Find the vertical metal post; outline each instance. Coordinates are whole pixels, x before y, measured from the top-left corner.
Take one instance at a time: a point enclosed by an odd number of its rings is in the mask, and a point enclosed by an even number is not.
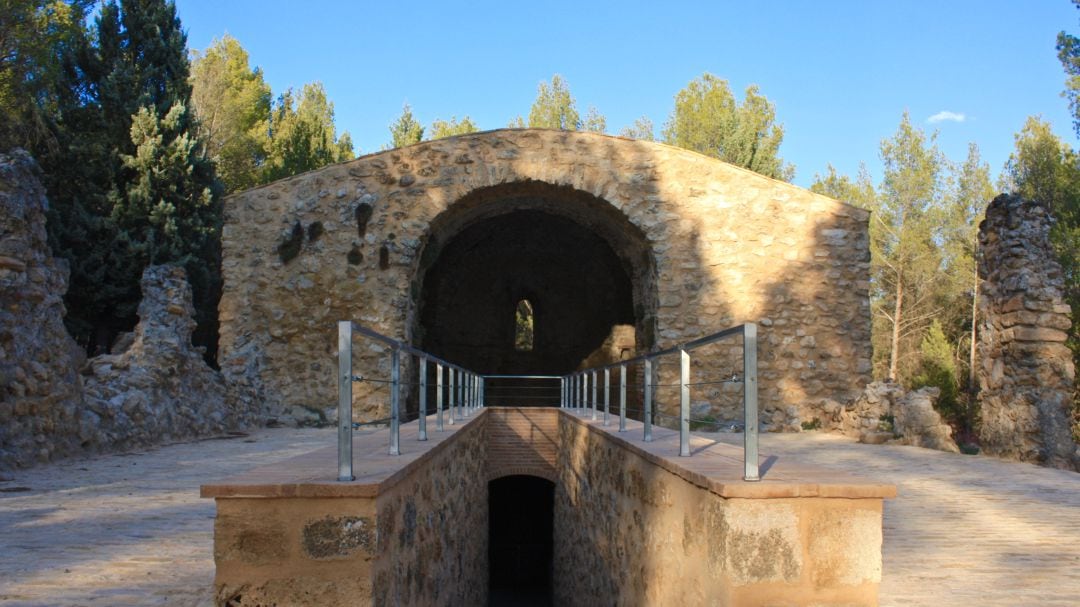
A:
[[[652,404],[653,397],[652,374],[652,361],[649,357],[644,359],[644,375],[643,432],[643,440],[646,442],[652,442]]]
[[[560,408],[565,408],[566,402],[566,377],[564,376],[560,378]]]
[[[619,431],[624,432],[626,431],[627,379],[627,367],[625,363],[620,366],[620,390],[619,394],[620,406],[620,416]]]
[[[680,456],[686,457],[690,456],[689,426],[690,404],[690,389],[689,382],[691,357],[688,351],[684,349],[680,349]]]
[[[444,402],[443,393],[444,389],[443,382],[443,367],[441,363],[437,361],[436,366],[436,405],[437,409],[436,428],[439,432],[444,430],[443,417],[443,410]]]
[[[391,382],[390,441],[389,454],[395,456],[400,454],[399,441],[400,420],[399,418],[400,396],[400,349],[396,346],[392,348],[391,357]]]
[[[457,392],[455,400],[456,406],[456,417],[459,421],[463,419],[462,409],[464,404],[464,372],[460,369],[456,369],[457,377]]]
[[[462,409],[463,417],[466,418],[470,416],[471,403],[472,381],[471,374],[465,371],[462,371],[463,408]]]
[[[456,399],[456,385],[455,381],[456,377],[456,370],[452,367],[447,367],[447,374],[449,383],[447,397],[448,400],[447,405],[448,421],[450,425],[455,425],[455,418],[454,411]]]
[[[582,412],[583,416],[588,407],[589,407],[588,394],[589,374],[586,372],[582,372],[582,393],[581,397],[582,407]]]
[[[338,416],[338,481],[354,481],[352,462],[352,321],[339,321],[338,325],[339,391]]]
[[[758,405],[757,382],[757,326],[753,323],[746,323],[743,328],[744,389],[744,481],[760,481],[758,461]]]
[[[592,422],[597,420],[598,390],[598,372],[594,370],[591,374],[592,395],[591,418]]]
[[[482,376],[478,379],[479,383],[479,391],[480,395],[479,402],[479,406],[482,408],[486,407],[485,392],[486,378]]]
[[[419,398],[418,441],[424,441],[428,440],[427,431],[427,356],[420,356],[419,365]]]
[[[603,371],[604,381],[604,391],[603,389],[604,401],[603,424],[605,426],[609,425],[610,395],[610,368],[605,367]]]

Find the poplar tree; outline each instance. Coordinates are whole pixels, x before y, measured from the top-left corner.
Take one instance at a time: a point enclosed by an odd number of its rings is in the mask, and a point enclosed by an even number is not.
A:
[[[706,73],[690,83],[676,95],[674,108],[663,131],[663,139],[665,143],[699,152],[777,179],[789,181],[794,177],[794,168],[779,157],[779,148],[783,139],[783,127],[776,122],[774,107],[753,84],[746,89],[742,103],[737,102],[727,81]]]

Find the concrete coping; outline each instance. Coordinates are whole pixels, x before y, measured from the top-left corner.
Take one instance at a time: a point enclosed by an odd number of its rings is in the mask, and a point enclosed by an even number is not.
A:
[[[896,497],[896,485],[875,482],[860,477],[767,454],[760,455],[762,480],[755,482],[742,481],[743,465],[741,447],[698,435],[691,436],[691,457],[679,457],[678,431],[653,426],[653,442],[644,442],[641,422],[627,419],[627,432],[618,432],[618,416],[610,416],[610,425],[584,418],[571,410],[551,408],[552,412],[602,434],[614,444],[696,485],[725,498],[767,499],[776,498],[836,498],[859,499]],[[489,408],[476,410],[472,416],[453,425],[445,424],[443,432],[435,431],[434,415],[428,418],[428,441],[417,441],[418,422],[401,424],[401,456],[388,455],[389,429],[353,433],[353,443],[355,481],[337,482],[336,443],[272,466],[257,467],[247,473],[201,486],[201,498],[295,498],[376,497],[423,466],[462,432],[478,429]]]

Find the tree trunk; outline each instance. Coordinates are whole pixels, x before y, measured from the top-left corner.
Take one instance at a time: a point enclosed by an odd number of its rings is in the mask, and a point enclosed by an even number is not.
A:
[[[903,277],[902,272],[897,272],[895,304],[893,319],[893,324],[889,371],[889,379],[894,382],[898,382],[898,361],[900,330],[902,318],[902,308],[904,291],[903,288]]]

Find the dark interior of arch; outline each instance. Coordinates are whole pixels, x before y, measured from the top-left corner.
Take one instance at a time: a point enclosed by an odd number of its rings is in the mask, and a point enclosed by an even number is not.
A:
[[[493,480],[488,483],[489,519],[489,606],[551,605],[554,519],[554,482],[532,476],[516,475]]]
[[[530,187],[494,191],[459,202],[442,225],[435,225],[421,259],[417,340],[423,350],[484,374],[563,374],[573,370],[606,340],[615,324],[648,327],[644,289],[639,283],[648,279],[650,265],[643,238],[625,218],[602,200],[565,188],[534,184]],[[532,349],[515,348],[517,306],[524,299],[531,305],[533,320]],[[556,403],[515,402],[519,405]]]

